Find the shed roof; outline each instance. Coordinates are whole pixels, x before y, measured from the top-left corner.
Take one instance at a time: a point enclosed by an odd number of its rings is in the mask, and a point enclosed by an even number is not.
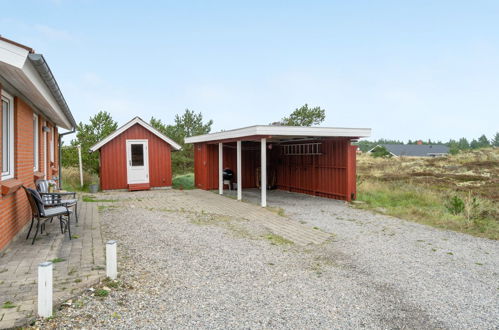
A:
[[[127,123],[119,128],[115,131],[99,142],[90,148],[90,151],[93,152],[99,149],[106,144],[128,129],[136,124],[138,124],[157,136],[164,141],[172,146],[176,150],[180,150],[181,146],[174,141],[163,134],[147,123],[139,117],[135,117]]]
[[[336,137],[347,137],[354,138],[369,137],[371,134],[371,128],[345,128],[323,127],[309,127],[287,126],[261,125],[256,125],[247,127],[225,131],[190,137],[185,139],[185,143],[190,143],[211,142],[224,140],[237,139],[243,140],[246,138],[260,136],[264,137],[269,136],[273,138],[293,138]]]
[[[423,157],[430,156],[438,154],[445,154],[449,153],[449,147],[440,144],[432,145],[415,145],[411,144],[407,145],[401,144],[380,144],[368,151],[370,151],[374,149],[379,146],[382,146],[386,148],[388,152],[395,156],[408,156]]]

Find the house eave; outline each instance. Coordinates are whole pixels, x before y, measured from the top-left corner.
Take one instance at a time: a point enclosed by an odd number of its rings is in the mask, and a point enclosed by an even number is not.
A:
[[[25,46],[16,43],[4,38],[0,38],[0,82],[7,91],[23,99],[38,112],[42,113],[52,122],[58,126],[69,130],[77,126],[75,121],[55,79],[42,54],[35,54],[33,50]]]

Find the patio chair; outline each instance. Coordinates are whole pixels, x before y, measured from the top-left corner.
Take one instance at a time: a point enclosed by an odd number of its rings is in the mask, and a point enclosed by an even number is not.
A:
[[[45,206],[48,207],[57,206],[61,206],[74,207],[74,211],[76,223],[78,223],[78,216],[77,207],[78,201],[76,197],[76,192],[62,192],[58,191],[52,192],[49,191],[49,187],[51,184],[55,186],[55,180],[49,180],[41,179],[36,181],[36,186],[39,193]]]
[[[61,233],[63,233],[67,230],[71,241],[70,218],[72,211],[69,210],[68,206],[57,206],[51,207],[46,209],[39,193],[34,189],[22,186],[25,191],[31,207],[32,215],[31,223],[26,239],[28,239],[32,229],[35,219],[37,220],[35,234],[32,241],[32,246],[35,241],[40,228],[42,233],[46,222],[53,219],[54,217],[58,217],[60,221]]]

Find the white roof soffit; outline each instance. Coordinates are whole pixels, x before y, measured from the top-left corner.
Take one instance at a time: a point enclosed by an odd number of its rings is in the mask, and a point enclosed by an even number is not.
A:
[[[164,141],[172,146],[176,150],[180,150],[181,146],[171,139],[167,137],[163,134],[147,123],[139,117],[136,117],[130,121],[116,130],[105,138],[90,148],[90,152],[94,152],[99,149],[106,144],[131,127],[136,124],[138,124],[157,136]]]
[[[360,138],[369,137],[371,134],[371,128],[344,128],[322,127],[307,127],[285,126],[257,125],[248,127],[208,134],[190,137],[185,139],[185,143],[195,143],[242,138],[252,136],[270,136],[275,137],[279,136],[286,137],[345,137]]]
[[[16,96],[19,96],[31,106],[43,114],[58,126],[66,129],[70,129],[76,126],[75,121],[49,68],[42,55],[31,53],[28,49],[10,42],[0,39],[0,82],[3,88]]]

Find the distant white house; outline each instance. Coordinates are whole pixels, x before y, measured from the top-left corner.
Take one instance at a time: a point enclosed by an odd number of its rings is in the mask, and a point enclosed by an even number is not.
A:
[[[406,156],[419,157],[439,157],[447,155],[449,152],[449,147],[440,144],[434,145],[412,144],[408,145],[404,144],[379,144],[374,147],[367,152],[370,153],[374,151],[378,148],[383,147],[394,157]]]

